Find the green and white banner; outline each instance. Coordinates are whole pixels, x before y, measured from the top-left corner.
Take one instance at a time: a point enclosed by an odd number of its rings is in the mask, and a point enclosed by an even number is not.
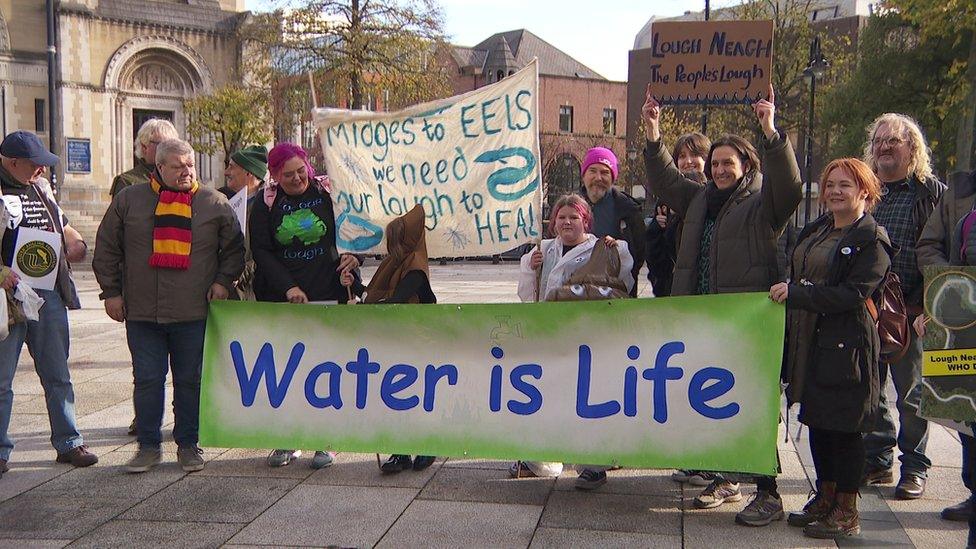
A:
[[[507,459],[524,459],[653,468],[673,467],[773,474],[776,469],[776,438],[779,408],[779,375],[783,345],[784,307],[771,303],[764,293],[593,302],[454,305],[301,305],[220,301],[212,303],[207,326],[200,419],[200,443],[216,447],[296,448]]]

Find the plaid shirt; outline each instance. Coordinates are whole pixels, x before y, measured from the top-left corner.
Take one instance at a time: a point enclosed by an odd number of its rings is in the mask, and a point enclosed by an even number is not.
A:
[[[914,218],[914,208],[917,192],[916,186],[907,180],[884,184],[882,198],[873,213],[876,222],[887,230],[890,240],[899,250],[893,259],[891,268],[900,278],[903,292],[907,297],[922,281],[922,275],[918,268],[916,258],[916,244],[918,232]]]

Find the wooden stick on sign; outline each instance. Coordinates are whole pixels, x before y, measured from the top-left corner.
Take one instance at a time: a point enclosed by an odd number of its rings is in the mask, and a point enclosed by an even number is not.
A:
[[[315,89],[313,75],[311,71],[307,71],[311,95],[313,106],[314,108],[318,108],[317,95]]]

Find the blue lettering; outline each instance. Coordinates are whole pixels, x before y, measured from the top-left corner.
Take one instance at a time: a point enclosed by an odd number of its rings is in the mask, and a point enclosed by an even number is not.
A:
[[[435,393],[437,382],[442,378],[446,377],[449,386],[453,386],[457,384],[458,378],[458,372],[456,366],[452,364],[444,364],[439,367],[435,367],[430,363],[425,370],[424,401],[423,407],[425,411],[430,412],[434,410]]]
[[[502,131],[498,128],[489,128],[488,124],[490,119],[495,117],[497,114],[488,112],[488,107],[498,99],[496,98],[481,102],[481,107],[483,127],[487,136]]]
[[[526,403],[513,400],[509,400],[507,404],[508,409],[513,413],[520,415],[530,415],[541,409],[543,402],[543,398],[541,392],[532,384],[524,380],[524,377],[528,376],[538,380],[542,378],[542,367],[537,364],[523,364],[514,368],[510,374],[510,381],[513,388],[521,393],[529,399]]]
[[[598,404],[589,405],[589,398],[591,371],[591,351],[589,345],[579,345],[579,357],[576,410],[578,416],[582,418],[591,419],[603,418],[617,414],[620,410],[619,402],[612,400]]]
[[[323,409],[328,407],[332,407],[338,410],[342,408],[342,401],[340,391],[340,378],[342,371],[341,367],[337,364],[333,362],[324,362],[314,367],[309,374],[305,383],[305,396],[310,405],[316,408]],[[329,392],[327,397],[320,397],[316,394],[315,389],[318,378],[324,374],[328,374],[329,378]]]
[[[495,199],[505,201],[514,201],[534,191],[538,187],[539,181],[538,176],[521,189],[510,191],[502,190],[518,183],[533,173],[536,163],[535,158],[531,151],[523,147],[509,147],[485,152],[476,157],[475,162],[484,163],[502,162],[506,164],[509,157],[520,157],[526,162],[522,168],[510,167],[499,168],[490,175],[487,180],[487,185],[489,192]]]
[[[718,408],[707,405],[708,402],[724,395],[731,390],[735,382],[734,375],[728,370],[715,367],[707,367],[695,373],[690,382],[688,392],[689,403],[694,410],[703,416],[713,419],[726,419],[736,415],[740,409],[739,405],[734,402]],[[713,380],[716,382],[704,388],[706,383]]]
[[[460,120],[462,128],[462,132],[465,137],[477,137],[478,133],[469,133],[468,128],[469,125],[475,122],[475,118],[466,118],[466,112],[471,109],[475,108],[475,105],[466,105],[461,107],[460,112]]]
[[[667,420],[667,403],[666,380],[679,380],[683,375],[683,368],[667,366],[670,357],[684,352],[685,348],[683,342],[675,341],[667,343],[660,348],[655,359],[655,367],[644,370],[642,374],[643,378],[653,382],[653,397],[654,411],[653,416],[656,422],[664,424]]]
[[[358,409],[364,409],[366,404],[368,383],[368,375],[380,372],[380,364],[370,361],[367,348],[360,348],[358,352],[356,361],[351,361],[346,364],[346,370],[357,376],[356,387],[356,405]]]
[[[386,405],[391,409],[400,411],[408,410],[417,406],[421,400],[416,395],[405,398],[396,397],[395,394],[406,389],[416,382],[418,378],[418,372],[416,368],[410,365],[404,364],[394,364],[385,372],[381,384],[381,398]]]
[[[249,407],[254,404],[258,387],[262,376],[264,376],[270,404],[273,408],[278,408],[282,403],[287,393],[288,388],[304,352],[305,346],[299,342],[294,345],[291,352],[280,384],[278,385],[272,347],[271,343],[266,343],[262,346],[252,372],[248,375],[241,345],[237,340],[230,342],[230,349],[240,388],[243,407]]]

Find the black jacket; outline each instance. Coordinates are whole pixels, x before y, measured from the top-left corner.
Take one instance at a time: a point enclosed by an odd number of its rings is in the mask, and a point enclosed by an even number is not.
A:
[[[799,421],[811,427],[848,432],[866,432],[872,430],[877,416],[880,392],[879,372],[876,366],[879,358],[880,343],[875,323],[868,312],[864,301],[874,294],[890,267],[892,250],[886,231],[878,226],[871,214],[866,214],[841,237],[834,250],[828,269],[828,276],[825,284],[804,285],[795,280],[790,283],[787,304],[788,311],[802,309],[819,314],[812,334],[797,334],[800,339],[799,349],[809,349],[810,354],[805,369],[796,368],[795,360],[788,356],[784,366],[784,378],[788,385],[786,392],[788,403],[801,402]],[[802,243],[832,221],[831,214],[826,214],[803,228],[797,240],[797,250],[803,249]],[[796,272],[798,257],[794,254],[792,272]]]
[[[619,234],[610,236],[621,239],[628,243],[628,248],[634,260],[634,265],[632,269],[632,274],[635,282],[631,292],[632,297],[636,297],[639,273],[644,263],[645,245],[645,234],[646,228],[644,222],[640,204],[633,197],[613,186],[608,192],[614,203],[614,207],[617,216],[616,225],[619,229]],[[578,193],[592,206],[585,189],[581,186]],[[606,236],[593,233],[599,237]]]

